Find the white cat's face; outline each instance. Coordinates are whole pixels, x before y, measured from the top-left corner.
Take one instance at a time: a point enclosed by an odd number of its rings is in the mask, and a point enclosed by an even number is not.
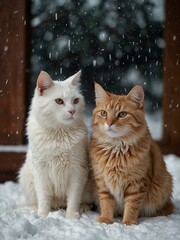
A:
[[[84,108],[84,99],[79,90],[78,86],[79,84],[80,72],[72,76],[64,81],[53,81],[47,73],[43,72],[39,75],[37,82],[37,87],[35,91],[35,95],[33,99],[32,112],[35,116],[39,123],[46,125],[47,127],[51,127],[56,128],[62,125],[71,125],[78,124],[78,120],[82,119]]]

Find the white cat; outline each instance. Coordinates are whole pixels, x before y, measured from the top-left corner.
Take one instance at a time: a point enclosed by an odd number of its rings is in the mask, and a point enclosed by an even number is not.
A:
[[[19,173],[19,180],[29,205],[36,205],[38,210],[38,215],[47,215],[52,208],[56,209],[67,205],[66,218],[80,218],[79,210],[83,192],[87,180],[89,168],[87,153],[87,130],[83,121],[84,103],[84,99],[79,90],[80,71],[64,81],[53,81],[47,72],[42,71],[37,80],[37,85],[30,109],[27,125],[27,132],[29,144],[26,160]],[[89,198],[86,195],[86,200]]]

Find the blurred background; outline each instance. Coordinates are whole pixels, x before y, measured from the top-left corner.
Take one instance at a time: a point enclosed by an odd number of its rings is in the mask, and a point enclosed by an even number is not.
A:
[[[31,78],[32,82],[31,86],[33,90],[40,70],[45,70],[51,75],[53,79],[63,79],[75,73],[78,69],[82,69],[82,84],[87,105],[92,106],[94,102],[93,81],[94,80],[101,84],[104,88],[111,92],[118,94],[123,94],[128,92],[135,84],[140,83],[142,84],[146,94],[146,111],[151,113],[161,109],[163,85],[162,76],[163,69],[162,65],[163,57],[163,50],[165,43],[163,36],[164,20],[164,0],[85,0],[76,1],[66,0],[32,0],[31,5],[31,11],[32,17],[31,24],[32,28],[31,43],[32,48],[31,57]]]

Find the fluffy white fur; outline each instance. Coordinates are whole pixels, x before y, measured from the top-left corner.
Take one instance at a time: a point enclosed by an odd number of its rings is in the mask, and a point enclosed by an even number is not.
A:
[[[19,180],[29,205],[37,207],[39,215],[47,215],[52,208],[56,209],[67,205],[66,218],[79,218],[79,210],[83,192],[87,179],[89,170],[87,154],[87,130],[83,121],[84,101],[83,97],[80,93],[78,86],[79,86],[80,72],[77,73],[64,81],[53,81],[49,75],[45,72],[41,72],[37,80],[37,85],[31,106],[27,123],[27,132],[29,144],[26,160],[19,173]],[[55,99],[61,99],[64,104],[58,104]]]

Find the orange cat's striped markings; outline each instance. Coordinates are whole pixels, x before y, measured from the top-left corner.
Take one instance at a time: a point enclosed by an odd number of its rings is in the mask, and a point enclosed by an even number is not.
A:
[[[105,91],[99,84],[95,83],[96,106],[93,112],[92,129],[92,136],[90,142],[90,157],[98,194],[99,198],[99,203],[101,215],[96,221],[107,223],[112,223],[114,215],[120,214],[123,208],[123,218],[122,223],[130,225],[137,224],[139,216],[151,216],[168,215],[172,213],[174,207],[171,201],[172,187],[172,178],[167,170],[160,150],[157,145],[152,139],[146,123],[144,111],[144,92],[141,85],[136,85],[127,96],[116,95]]]

